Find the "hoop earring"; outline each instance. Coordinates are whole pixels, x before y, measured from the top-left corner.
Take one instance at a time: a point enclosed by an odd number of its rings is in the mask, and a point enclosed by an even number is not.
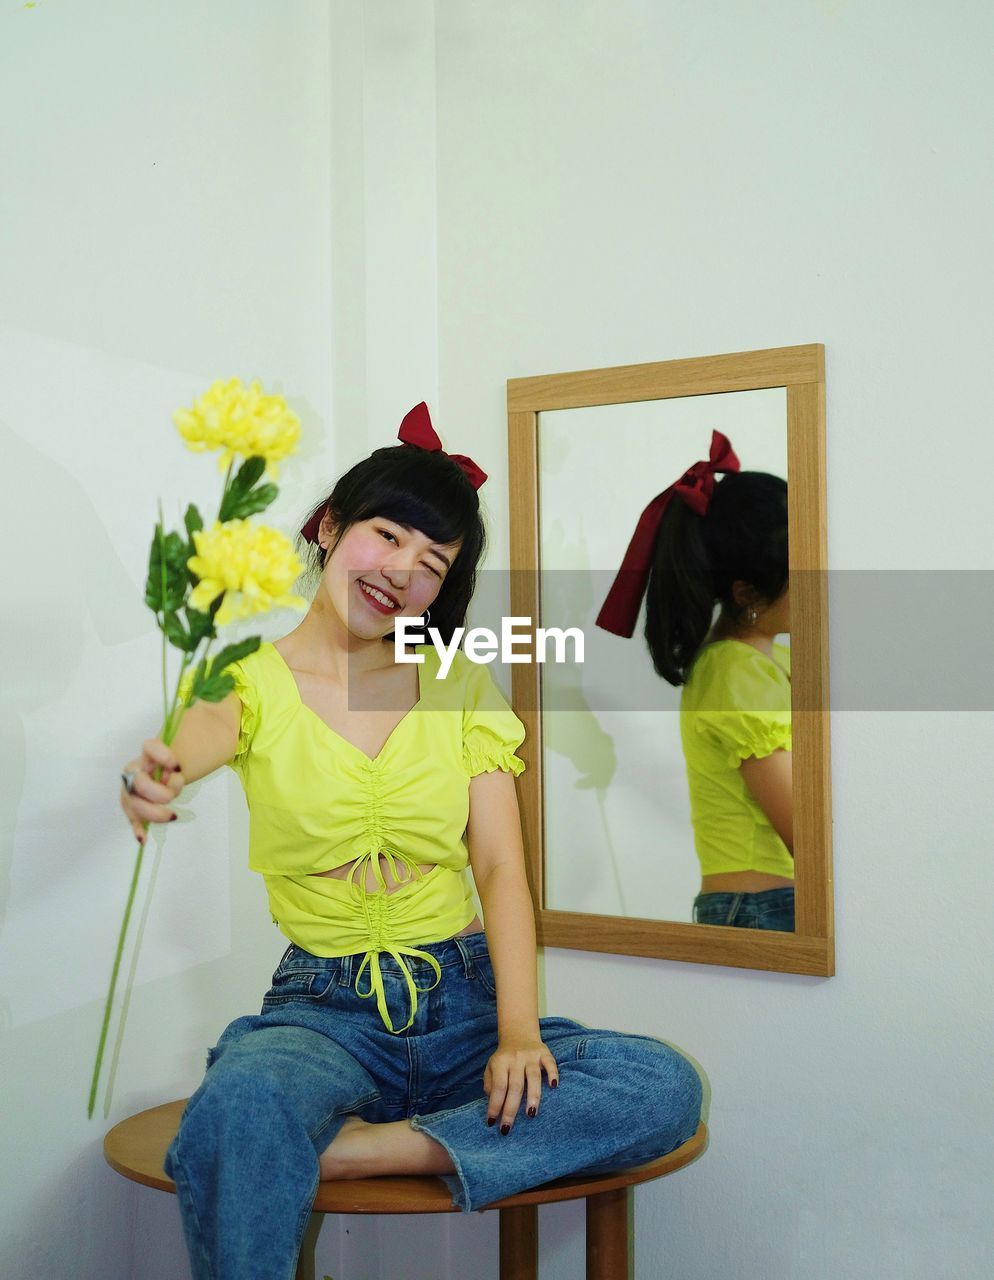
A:
[[[430,618],[430,608],[425,610],[424,616],[422,620],[422,628],[427,628],[429,624]]]
[[[758,617],[757,611],[752,607],[749,611],[748,617],[749,625],[754,626]]]

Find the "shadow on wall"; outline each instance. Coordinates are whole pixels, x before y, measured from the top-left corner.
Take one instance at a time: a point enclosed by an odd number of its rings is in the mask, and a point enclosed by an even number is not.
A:
[[[85,638],[84,615],[107,646],[129,642],[148,632],[149,622],[133,582],[109,538],[91,499],[74,476],[0,420],[0,446],[7,474],[16,481],[4,487],[4,514],[7,526],[4,569],[4,615],[0,620],[0,661],[5,678],[0,683],[0,740],[4,744],[0,777],[0,934],[9,908],[15,836],[23,798],[26,769],[26,715],[61,699],[77,674]],[[11,1025],[9,1001],[0,995],[0,1029]],[[85,750],[84,744],[73,744],[72,750]]]

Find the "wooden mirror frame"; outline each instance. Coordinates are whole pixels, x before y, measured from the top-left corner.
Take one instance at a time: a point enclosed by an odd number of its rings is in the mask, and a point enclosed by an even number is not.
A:
[[[789,529],[788,558],[791,579],[792,699],[793,761],[796,903],[796,929],[793,934],[546,909],[544,902],[543,768],[540,664],[516,663],[512,670],[512,701],[528,732],[521,753],[528,767],[519,781],[525,847],[540,945],[824,976],[834,974],[834,945],[830,791],[824,346],[807,345],[513,379],[507,381],[511,586],[511,613],[541,623],[540,588],[538,413],[547,411],[782,387],[786,389]]]

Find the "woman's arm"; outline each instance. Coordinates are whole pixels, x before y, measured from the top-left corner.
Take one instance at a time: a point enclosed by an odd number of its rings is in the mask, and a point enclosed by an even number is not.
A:
[[[536,942],[533,906],[525,871],[520,818],[513,774],[499,770],[474,776],[470,785],[470,813],[467,834],[472,869],[480,898],[497,991],[498,1048],[488,1064],[483,1083],[490,1100],[487,1116],[488,1125],[500,1118],[502,1133],[510,1130],[524,1095],[529,1116],[536,1113],[540,1102],[543,1068],[553,1088],[559,1083],[555,1059],[541,1039],[538,1014]]]
[[[792,754],[787,750],[779,749],[762,758],[749,756],[743,760],[740,767],[742,776],[748,789],[789,851],[793,854],[793,821]]]
[[[172,744],[172,748],[180,763],[185,780],[191,782],[201,779],[231,761],[236,754],[241,713],[241,701],[237,693],[231,692],[217,704],[199,700],[186,710]]]

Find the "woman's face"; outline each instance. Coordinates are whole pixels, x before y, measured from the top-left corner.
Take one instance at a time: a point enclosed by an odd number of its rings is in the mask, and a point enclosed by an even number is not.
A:
[[[421,617],[436,598],[461,546],[461,540],[447,544],[434,542],[422,533],[381,516],[351,524],[324,565],[323,583],[338,614],[350,632],[362,639],[377,639],[392,632],[397,616]],[[330,547],[334,544],[334,527],[326,514],[320,530],[321,541]]]

